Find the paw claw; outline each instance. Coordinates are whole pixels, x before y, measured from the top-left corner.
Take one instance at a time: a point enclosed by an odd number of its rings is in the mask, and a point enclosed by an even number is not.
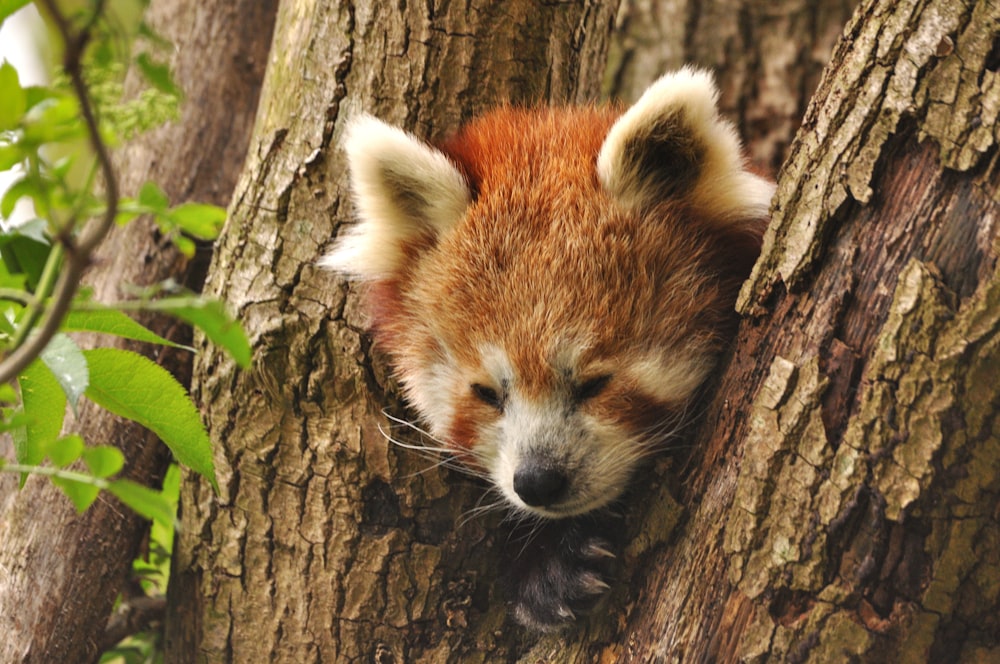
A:
[[[606,558],[613,559],[617,558],[616,554],[606,548],[600,543],[593,541],[587,543],[583,552],[584,556],[594,559],[601,558]]]
[[[580,575],[579,583],[584,593],[591,595],[600,595],[610,590],[610,585],[596,574],[591,572],[585,572]]]
[[[507,579],[510,583],[509,596],[513,617],[521,624],[529,628],[546,632],[562,629],[594,609],[611,588],[608,582],[612,575],[617,557],[613,549],[614,545],[604,535],[609,529],[589,519],[579,521],[565,520],[549,522],[532,531],[532,546],[519,550],[508,570]]]

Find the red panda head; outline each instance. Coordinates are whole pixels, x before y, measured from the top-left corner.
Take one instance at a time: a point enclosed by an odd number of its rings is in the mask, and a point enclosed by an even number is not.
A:
[[[626,112],[610,108],[501,109],[472,122],[438,148],[366,115],[351,122],[345,143],[360,222],[343,233],[321,264],[366,281],[366,303],[377,342],[389,352],[406,396],[430,428],[459,458],[484,470],[513,506],[548,517],[574,516],[601,507],[618,496],[638,462],[667,437],[731,334],[733,301],[758,252],[773,185],[746,170],[734,129],[716,113],[717,93],[709,75],[688,68],[660,79]]]

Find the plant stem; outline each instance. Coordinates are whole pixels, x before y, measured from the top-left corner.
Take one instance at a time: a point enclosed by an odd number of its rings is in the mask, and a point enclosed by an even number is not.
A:
[[[49,253],[33,297],[29,303],[23,319],[17,327],[11,344],[15,349],[21,346],[42,315],[47,297],[53,288],[58,275],[64,253],[63,245],[55,243]]]
[[[7,463],[0,458],[0,472],[25,473],[57,478],[94,486],[105,490],[111,485],[108,480],[83,473],[49,466],[41,466],[13,463]]]

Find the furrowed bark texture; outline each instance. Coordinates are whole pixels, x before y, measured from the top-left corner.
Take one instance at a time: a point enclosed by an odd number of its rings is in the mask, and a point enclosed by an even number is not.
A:
[[[778,0],[770,3],[751,0],[624,0],[618,14],[605,83],[606,95],[635,100],[650,82],[663,73],[691,63],[716,72],[722,113],[738,124],[755,167],[775,175],[788,154],[788,149],[836,40],[857,4],[856,0]]]
[[[1000,105],[1000,5],[939,0],[926,2],[868,2],[859,8],[833,55],[780,178],[764,252],[738,306],[749,315],[703,429],[703,455],[682,496],[691,513],[674,545],[656,547],[631,567],[651,569],[632,578],[642,588],[612,658],[619,661],[976,662],[1000,659],[1000,502],[1000,328],[998,112]]]
[[[429,138],[441,137],[472,113],[501,102],[580,102],[596,98],[615,7],[610,4],[475,1],[463,4],[314,2],[282,4],[250,154],[210,271],[207,291],[231,302],[250,331],[256,352],[253,369],[240,373],[226,357],[209,349],[196,367],[196,382],[213,439],[221,443],[215,460],[222,494],[215,496],[205,483],[190,477],[182,490],[183,528],[176,547],[171,605],[195,598],[190,611],[173,617],[168,635],[168,659],[179,662],[331,662],[476,661],[514,658],[523,648],[521,631],[509,629],[503,604],[496,596],[495,519],[473,514],[484,488],[456,477],[410,451],[394,449],[382,432],[415,442],[421,437],[381,414],[384,407],[402,413],[381,359],[372,356],[353,295],[340,280],[315,268],[340,223],[351,216],[343,156],[336,147],[347,118],[364,110]]]
[[[65,497],[46,480],[33,476],[19,493],[15,485],[5,485],[0,500],[0,656],[2,662],[84,662],[96,660],[113,602],[127,576],[149,524],[113,499],[102,495],[86,513],[77,515]],[[273,3],[249,2],[153,2],[148,21],[178,47],[172,66],[175,78],[188,95],[179,120],[132,143],[116,157],[122,192],[133,196],[144,181],[152,179],[160,184],[176,204],[189,199],[226,205],[247,145],[267,50]],[[100,249],[87,280],[99,302],[122,299],[122,284],[149,285],[170,277],[198,288],[206,265],[190,264],[147,224],[138,222],[114,231]],[[145,484],[158,484],[169,462],[165,448],[146,430],[83,402],[73,426],[89,443],[116,444],[127,456],[126,476]],[[157,349],[155,358],[185,380],[190,373],[191,355]],[[146,320],[162,336],[182,342],[191,334],[171,320]],[[113,339],[101,338],[101,346],[115,344]],[[227,109],[225,113],[213,112],[212,107]]]

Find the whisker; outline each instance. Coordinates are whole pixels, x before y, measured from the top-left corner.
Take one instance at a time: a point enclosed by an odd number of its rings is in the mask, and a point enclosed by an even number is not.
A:
[[[438,446],[424,445],[419,445],[412,443],[407,444],[400,441],[393,441],[405,448],[431,451],[444,454],[457,459],[461,462],[454,447],[448,443],[436,437],[428,431],[419,426],[414,423],[395,416],[384,409],[383,414],[390,420],[402,426],[412,430],[420,434],[421,439],[426,438],[438,444]],[[466,450],[462,452],[479,462],[485,461],[482,455],[473,450]],[[386,435],[379,425],[380,431]]]
[[[506,504],[506,499],[501,495],[491,502],[484,504],[483,502],[487,497],[499,493],[491,487],[489,490],[483,492],[476,505],[462,513],[462,517],[456,526],[461,527],[470,521],[475,518],[481,517],[493,511],[498,511],[503,509]]]
[[[405,442],[392,435],[380,423],[378,427],[380,432],[386,440],[397,446],[414,452],[434,462],[430,465],[407,476],[409,478],[443,467],[479,479],[488,480],[488,475],[465,464],[455,456],[454,450],[447,447],[441,447]],[[414,425],[409,426],[422,434],[426,433]],[[410,424],[398,419],[401,423]]]
[[[439,439],[434,436],[428,431],[412,422],[392,415],[386,410],[381,411],[385,417],[391,421],[397,424],[414,431],[419,434],[423,438],[427,438],[440,446],[436,447],[423,445],[419,446],[428,449],[447,451],[451,449],[446,442]]]

